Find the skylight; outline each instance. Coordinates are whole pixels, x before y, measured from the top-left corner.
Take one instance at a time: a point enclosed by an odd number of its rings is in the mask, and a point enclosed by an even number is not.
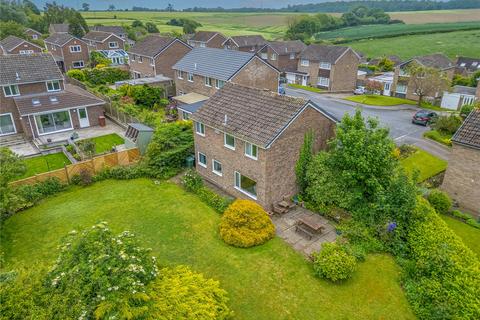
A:
[[[54,103],[57,102],[58,102],[58,98],[56,96],[53,96],[49,97],[50,102]]]
[[[40,105],[40,100],[38,98],[34,98],[33,100],[32,98],[32,104],[35,105]]]

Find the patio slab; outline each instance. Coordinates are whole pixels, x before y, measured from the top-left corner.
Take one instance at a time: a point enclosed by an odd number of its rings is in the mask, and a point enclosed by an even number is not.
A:
[[[35,155],[40,153],[40,152],[34,145],[27,141],[23,142],[25,143],[13,145],[8,147],[11,151],[21,156],[30,156]]]

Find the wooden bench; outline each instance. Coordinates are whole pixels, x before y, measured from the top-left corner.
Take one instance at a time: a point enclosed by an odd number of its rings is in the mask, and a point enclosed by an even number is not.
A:
[[[312,239],[313,235],[320,234],[325,227],[323,224],[317,221],[311,216],[300,216],[295,225],[295,229],[297,232],[300,231],[308,236],[309,239]]]
[[[303,223],[299,223],[295,225],[295,231],[298,232],[300,232],[299,231],[303,233],[307,236],[310,241],[315,234],[314,231],[309,228],[309,227],[302,224]]]

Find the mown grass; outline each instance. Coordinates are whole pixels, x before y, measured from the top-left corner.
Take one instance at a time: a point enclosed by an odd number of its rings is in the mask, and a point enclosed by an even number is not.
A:
[[[52,264],[58,253],[57,249],[60,239],[73,229],[87,228],[100,221],[107,221],[114,232],[129,230],[137,234],[143,245],[150,247],[161,265],[167,266],[185,264],[208,277],[219,280],[222,287],[228,291],[231,307],[235,313],[235,319],[415,319],[399,284],[399,268],[389,255],[369,255],[365,263],[360,263],[352,278],[345,282],[336,284],[315,278],[311,263],[277,237],[261,246],[248,249],[230,247],[223,243],[218,234],[219,214],[203,203],[194,195],[188,193],[172,183],[163,182],[158,185],[147,179],[124,181],[104,181],[85,188],[78,187],[46,200],[37,206],[7,219],[3,225],[1,243],[4,261],[4,271],[17,267],[35,268],[40,264]]]
[[[462,238],[463,242],[476,254],[480,259],[480,229],[475,228],[469,225],[450,216],[441,215],[442,218],[448,225],[458,236]]]
[[[431,130],[423,133],[424,137],[435,141],[440,143],[446,146],[452,146],[452,142],[451,141],[452,135],[450,134],[446,134],[442,132],[435,130]]]
[[[34,157],[30,158],[25,158],[24,161],[27,169],[24,175],[18,179],[23,179],[29,177],[42,173],[62,168],[66,165],[72,164],[71,163],[68,158],[61,152],[57,153],[39,156]]]
[[[433,155],[421,149],[417,148],[415,152],[406,158],[401,160],[401,163],[405,169],[407,173],[411,175],[418,170],[419,175],[418,178],[418,182],[422,182],[446,170],[448,162]]]
[[[358,103],[375,106],[395,106],[403,104],[413,105],[417,104],[415,101],[394,97],[379,95],[356,95],[344,98],[346,100]]]
[[[117,134],[113,133],[111,134],[95,137],[88,140],[92,140],[95,144],[95,149],[96,154],[100,154],[109,151],[115,146],[120,145],[125,143],[124,139]],[[85,140],[80,140],[76,143],[80,143]]]
[[[312,92],[321,93],[321,92],[325,92],[326,90],[314,87],[309,86],[305,86],[297,84],[288,84],[288,87],[296,89],[300,89]]]

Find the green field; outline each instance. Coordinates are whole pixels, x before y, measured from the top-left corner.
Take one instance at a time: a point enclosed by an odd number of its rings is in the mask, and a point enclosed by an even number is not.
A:
[[[26,178],[37,174],[46,172],[62,168],[66,165],[69,165],[70,163],[69,159],[61,152],[57,153],[39,156],[24,159],[27,170],[23,176],[20,179]]]
[[[185,264],[209,278],[217,279],[230,296],[229,304],[235,314],[234,319],[304,319],[415,319],[399,283],[400,269],[389,255],[369,255],[366,261],[359,264],[351,279],[335,284],[314,277],[312,264],[278,237],[261,246],[245,249],[228,246],[219,238],[218,229],[220,215],[194,195],[186,192],[173,183],[163,182],[158,185],[146,179],[124,181],[104,181],[85,188],[76,187],[44,201],[35,207],[8,218],[2,225],[1,239],[2,267],[6,270],[21,268],[37,270],[42,266],[54,263],[61,238],[73,229],[88,228],[101,221],[107,221],[111,229],[116,233],[126,230],[134,232],[145,247],[149,247],[162,266]]]

